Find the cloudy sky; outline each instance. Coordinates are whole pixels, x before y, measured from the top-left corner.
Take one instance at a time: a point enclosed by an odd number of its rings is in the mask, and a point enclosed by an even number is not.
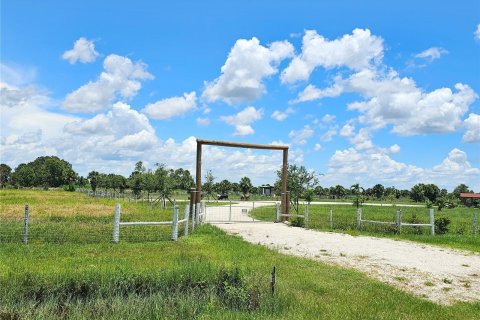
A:
[[[386,4],[379,1],[243,1],[176,1],[171,3],[148,1],[41,1],[5,0],[1,8],[1,118],[0,161],[13,167],[43,155],[56,155],[69,161],[77,172],[85,176],[91,170],[129,175],[138,159],[151,168],[157,163],[194,170],[196,138],[237,141],[265,144],[285,144],[290,146],[289,160],[322,174],[320,181],[323,186],[360,184],[367,187],[377,183],[408,189],[417,182],[434,183],[450,190],[461,182],[480,192],[480,3],[476,1],[398,1]],[[281,162],[280,152],[208,147],[205,151],[203,170],[212,170],[217,179],[239,180],[242,175],[250,176],[255,184],[272,183]]]

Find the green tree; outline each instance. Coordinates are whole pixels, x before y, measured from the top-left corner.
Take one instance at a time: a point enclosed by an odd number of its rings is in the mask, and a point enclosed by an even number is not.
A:
[[[251,182],[250,178],[246,177],[242,177],[239,183],[239,187],[244,196],[245,195],[249,194],[249,193],[253,187],[252,183]]]
[[[354,196],[353,205],[357,207],[358,208],[362,205],[365,200],[363,193],[364,193],[364,190],[358,183],[353,185],[350,188],[351,194]]]
[[[16,186],[23,187],[33,187],[35,184],[35,172],[33,166],[23,163],[18,165],[15,169],[14,173],[12,175],[12,181]]]
[[[232,183],[225,179],[218,184],[218,192],[221,194],[228,194],[230,191],[232,187]]]
[[[424,202],[425,200],[424,187],[425,185],[421,183],[420,183],[413,186],[410,192],[410,197],[413,201],[418,202]]]
[[[0,163],[0,188],[4,188],[9,182],[10,184],[12,171],[11,167],[6,164],[2,163],[1,165]]]
[[[97,188],[100,178],[100,174],[96,171],[90,171],[87,177],[88,181],[89,180],[91,187],[91,189],[95,192]]]
[[[211,170],[208,170],[205,176],[205,180],[203,184],[203,191],[209,199],[212,194],[214,190],[214,182],[215,178],[213,175]]]
[[[383,185],[381,184],[376,184],[376,185],[372,187],[372,192],[374,196],[378,199],[382,199],[384,195],[385,191],[385,189]]]
[[[298,166],[294,164],[289,164],[287,168],[287,189],[290,193],[290,199],[293,204],[295,210],[298,212],[298,206],[300,197],[302,196],[307,189],[314,189],[317,184],[318,186],[318,180],[314,171],[309,171],[303,166]],[[279,195],[281,192],[281,184],[282,170],[277,170],[277,179],[274,186],[275,190]]]
[[[435,203],[437,199],[437,198],[440,194],[440,189],[434,184],[427,184],[423,186],[424,190],[424,195],[430,202]]]

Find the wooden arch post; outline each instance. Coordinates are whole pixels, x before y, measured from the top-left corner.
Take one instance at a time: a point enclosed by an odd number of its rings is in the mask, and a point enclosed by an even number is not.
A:
[[[288,146],[270,145],[253,144],[222,141],[197,139],[197,148],[196,171],[196,191],[192,197],[193,203],[197,204],[201,202],[202,186],[201,180],[202,178],[202,145],[209,145],[229,147],[248,148],[254,149],[275,150],[283,150],[282,178],[281,189],[281,213],[287,215],[289,214],[289,199],[287,191],[288,156]],[[282,216],[282,222],[284,218],[289,216]]]

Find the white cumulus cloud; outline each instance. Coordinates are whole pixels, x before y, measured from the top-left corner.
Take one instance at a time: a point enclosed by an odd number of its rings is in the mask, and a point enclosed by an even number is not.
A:
[[[480,23],[479,25],[478,23],[477,28],[474,33],[474,36],[476,40],[480,40]]]
[[[95,50],[94,41],[90,39],[90,41],[83,37],[82,37],[75,41],[73,49],[64,52],[62,56],[63,59],[68,60],[70,64],[74,64],[78,61],[85,63],[90,63],[94,62],[99,55],[99,53]]]
[[[282,121],[286,119],[289,115],[290,114],[294,112],[295,111],[291,108],[288,108],[283,112],[279,110],[275,110],[272,114],[271,117],[276,120],[278,121]]]
[[[448,51],[443,48],[439,47],[431,47],[415,55],[416,58],[421,58],[426,59],[430,61],[432,61],[436,59],[438,59],[443,55],[448,53]]]
[[[204,91],[202,97],[210,102],[222,100],[229,104],[244,101],[252,101],[261,97],[265,91],[265,87],[263,83],[264,79],[277,73],[278,64],[284,59],[293,56],[294,50],[293,46],[287,41],[278,42],[274,42],[267,47],[261,45],[259,40],[255,37],[249,40],[243,39],[238,39],[231,50],[225,63],[221,69],[221,75],[211,82],[206,82]]]
[[[230,125],[235,127],[234,135],[242,136],[247,135],[253,134],[254,130],[251,126],[252,123],[261,119],[263,115],[263,109],[257,109],[252,106],[250,106],[245,108],[245,109],[234,115],[228,116],[224,116],[220,117],[221,120]]]
[[[308,80],[314,69],[320,66],[326,69],[345,66],[351,69],[358,70],[369,67],[382,60],[384,51],[382,38],[371,34],[370,30],[366,29],[354,29],[351,35],[347,34],[340,38],[333,40],[329,40],[320,35],[314,30],[306,30],[302,42],[302,52],[292,60],[287,68],[282,72],[281,77],[282,82],[287,83],[293,83],[300,80]]]
[[[161,120],[169,119],[174,117],[183,115],[194,110],[197,106],[196,99],[197,101],[196,93],[193,91],[189,93],[186,93],[182,96],[163,99],[148,105],[141,111],[154,119]]]
[[[104,70],[96,81],[90,82],[84,85],[67,95],[62,105],[67,111],[74,112],[98,112],[109,108],[114,103],[115,99],[128,99],[134,97],[141,88],[141,81],[153,79],[152,75],[146,71],[146,65],[141,62],[133,62],[128,58],[112,54],[105,58],[103,65]]]
[[[305,125],[303,128],[297,131],[295,130],[291,130],[288,136],[291,140],[292,140],[293,144],[301,145],[305,145],[306,144],[308,139],[313,135],[314,131],[309,125]]]
[[[463,141],[469,143],[480,143],[480,115],[472,113],[470,113],[468,118],[464,120],[465,125],[467,129],[463,137]]]

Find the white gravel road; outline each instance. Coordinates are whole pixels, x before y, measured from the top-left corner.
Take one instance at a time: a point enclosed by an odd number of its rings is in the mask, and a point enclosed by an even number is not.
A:
[[[391,239],[362,236],[353,236],[345,234],[309,230],[288,226],[282,223],[264,222],[251,222],[252,218],[246,213],[254,206],[250,201],[232,205],[232,215],[236,221],[246,221],[231,223],[220,223],[211,221],[230,211],[223,207],[208,207],[206,219],[228,233],[241,236],[245,240],[252,243],[261,244],[284,253],[309,258],[327,263],[355,269],[369,276],[440,304],[452,304],[459,301],[480,301],[480,254],[476,253],[405,241],[396,241]],[[255,207],[272,204],[255,202]]]

